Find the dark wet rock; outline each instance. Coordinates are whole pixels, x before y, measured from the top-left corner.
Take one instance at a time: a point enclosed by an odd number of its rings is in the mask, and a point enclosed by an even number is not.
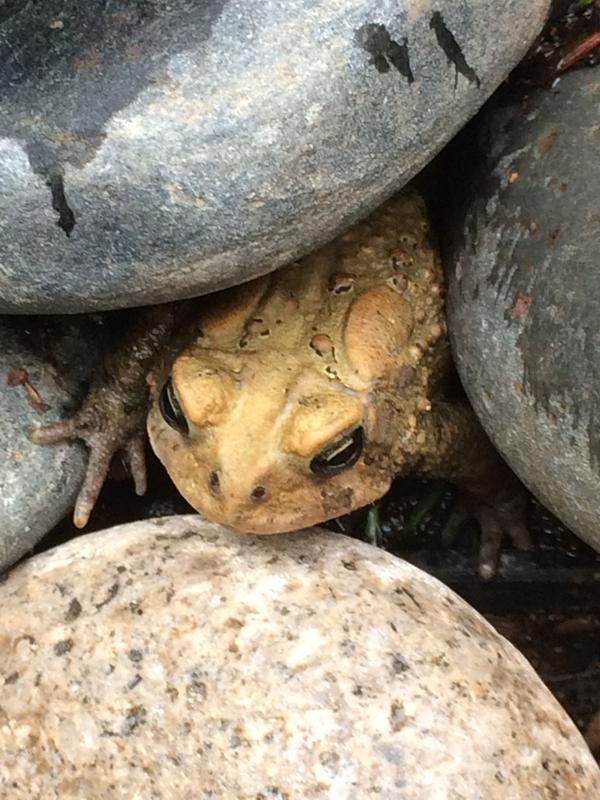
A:
[[[468,393],[488,433],[519,477],[564,523],[594,547],[600,550],[600,259],[600,69],[584,69],[565,74],[554,88],[539,90],[526,97],[505,97],[505,105],[489,109],[477,125],[474,144],[479,150],[477,174],[468,194],[464,216],[456,228],[462,235],[450,251],[449,324],[459,370]]]
[[[30,3],[18,0],[0,8],[0,227],[0,312],[69,312],[148,303],[198,294],[242,281],[287,262],[332,237],[406,182],[473,114],[523,54],[544,20],[549,0],[465,3],[406,1],[392,4],[363,0],[291,0],[285,4],[256,0],[251,9],[239,0],[173,3],[151,0],[141,3],[67,0]]]
[[[33,425],[59,418],[66,408],[71,408],[80,396],[83,385],[97,356],[94,340],[94,324],[90,321],[65,323],[60,330],[52,331],[53,326],[40,320],[16,319],[0,321],[0,572],[30,550],[71,508],[83,475],[85,461],[84,448],[78,443],[44,446],[36,445],[29,441],[27,432]]]

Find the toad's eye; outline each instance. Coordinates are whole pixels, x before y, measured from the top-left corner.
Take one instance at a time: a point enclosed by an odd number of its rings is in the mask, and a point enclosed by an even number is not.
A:
[[[310,468],[313,473],[324,476],[332,476],[352,467],[358,460],[362,452],[364,441],[364,435],[363,428],[359,426],[320,451],[310,462]]]
[[[186,435],[189,433],[188,423],[175,394],[171,378],[169,378],[162,388],[159,399],[159,409],[165,421],[174,429],[180,433]]]

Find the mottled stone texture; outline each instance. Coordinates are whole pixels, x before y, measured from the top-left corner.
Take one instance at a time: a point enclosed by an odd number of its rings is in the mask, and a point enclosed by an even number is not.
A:
[[[0,321],[0,573],[29,550],[71,509],[84,472],[86,452],[79,442],[46,447],[35,445],[28,439],[28,430],[34,425],[63,417],[66,409],[72,409],[80,397],[83,384],[99,354],[96,346],[97,332],[93,324],[78,322],[66,323],[57,330],[41,321],[16,319]]]
[[[75,540],[16,568],[0,588],[3,619],[0,631],[0,797],[8,799],[147,798],[178,800],[321,800],[437,800],[442,797],[470,800],[592,799],[600,794],[599,771],[577,730],[522,656],[444,585],[383,551],[324,530],[277,537],[240,536],[191,516],[135,523]]]
[[[468,157],[478,165],[459,221],[452,221],[454,241],[449,251],[449,327],[458,367],[470,398],[486,430],[510,465],[532,492],[568,526],[595,548],[600,550],[600,260],[600,70],[587,69],[563,75],[555,91],[544,89],[488,110],[478,123]]]
[[[420,0],[254,0],[250,6],[241,0],[147,0],[135,3],[124,0],[45,0],[44,4],[14,0],[0,10],[0,312],[68,312],[144,304],[199,294],[272,270],[330,238],[398,189],[465,123],[519,59],[544,21],[549,0],[480,0],[476,3]]]

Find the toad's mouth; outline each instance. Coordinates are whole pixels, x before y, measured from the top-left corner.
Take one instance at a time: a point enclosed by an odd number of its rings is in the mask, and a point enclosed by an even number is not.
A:
[[[385,476],[365,476],[361,469],[361,474],[349,483],[336,476],[329,480],[311,482],[306,488],[284,490],[269,489],[269,483],[255,486],[253,490],[242,497],[235,494],[212,496],[204,494],[199,498],[194,483],[175,479],[178,490],[198,512],[209,520],[223,525],[239,533],[269,535],[300,530],[349,513],[377,500],[388,491],[392,479]]]

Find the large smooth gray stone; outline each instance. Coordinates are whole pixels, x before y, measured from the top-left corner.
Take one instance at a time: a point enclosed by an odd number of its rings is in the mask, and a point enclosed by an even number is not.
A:
[[[284,3],[267,0],[207,0],[126,2],[122,0],[47,0],[43,4],[14,0],[0,9],[0,312],[68,312],[142,304],[189,296],[243,281],[289,261],[326,240],[377,205],[418,171],[480,106],[522,55],[545,18],[549,0],[480,0],[476,3],[441,0],[433,6],[420,0],[290,0]]]
[[[26,321],[14,319],[14,323],[6,321],[0,322],[0,573],[26,553],[71,509],[83,475],[86,461],[84,448],[78,443],[43,446],[33,444],[26,434],[34,424],[45,424],[62,416],[65,408],[72,409],[81,394],[82,385],[97,357],[92,326],[88,323],[65,324],[60,335],[47,335],[43,323],[32,322],[32,330],[26,330]],[[26,370],[29,382],[41,402],[32,394],[29,400],[26,386],[9,384],[10,379],[15,377],[15,370]]]
[[[477,176],[458,232],[463,234],[450,257],[449,326],[460,373],[470,398],[489,435],[520,478],[547,507],[594,548],[600,548],[600,70],[588,69],[564,75],[555,92],[546,89],[508,106],[491,110],[481,119],[476,143],[480,150]]]

